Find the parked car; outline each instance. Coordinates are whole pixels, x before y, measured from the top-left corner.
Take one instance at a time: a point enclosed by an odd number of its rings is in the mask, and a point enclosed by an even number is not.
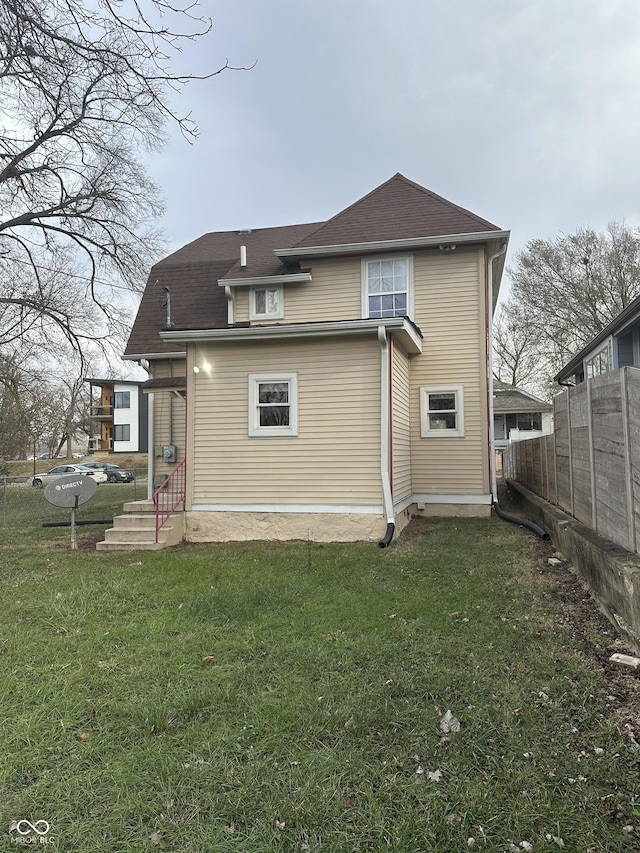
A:
[[[31,478],[30,482],[34,486],[41,487],[58,478],[70,474],[78,474],[91,477],[98,484],[107,482],[107,476],[103,471],[93,470],[81,464],[65,464],[56,466],[45,473],[38,474]]]
[[[119,482],[124,483],[132,482],[135,478],[135,473],[130,469],[122,467],[112,463],[108,463],[97,461],[82,463],[86,467],[96,471],[101,471],[105,473],[109,483],[115,483]]]

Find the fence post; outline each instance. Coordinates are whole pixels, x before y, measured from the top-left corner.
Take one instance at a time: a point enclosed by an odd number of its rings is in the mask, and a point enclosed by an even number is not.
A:
[[[593,436],[592,392],[592,381],[587,380],[587,412],[588,434],[590,477],[590,483],[592,510],[591,513],[592,525],[592,529],[597,532],[597,514],[596,491],[595,466],[595,452]]]
[[[628,528],[629,550],[636,551],[636,534],[634,512],[633,478],[631,461],[632,457],[631,450],[631,440],[629,424],[629,391],[627,382],[628,368],[624,367],[621,373],[622,417],[624,448],[624,455],[625,481],[627,504],[627,520]]]
[[[568,389],[567,394],[567,420],[568,440],[569,462],[569,482],[570,504],[570,509],[571,515],[575,516],[574,486],[573,483],[573,445],[572,434],[571,411],[571,402],[572,394],[571,389]]]

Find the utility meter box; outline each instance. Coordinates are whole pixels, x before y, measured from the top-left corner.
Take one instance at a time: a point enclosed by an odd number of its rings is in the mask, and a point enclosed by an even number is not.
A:
[[[162,447],[162,457],[164,462],[175,463],[176,459],[176,445],[168,445]]]

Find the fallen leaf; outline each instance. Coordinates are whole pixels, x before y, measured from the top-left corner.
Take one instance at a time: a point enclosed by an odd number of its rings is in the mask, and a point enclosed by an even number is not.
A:
[[[202,663],[204,664],[213,662],[216,659],[214,655],[208,655],[202,658]]]
[[[443,774],[438,768],[437,770],[428,772],[427,776],[429,780],[435,782],[439,782],[443,780]]]
[[[82,732],[79,736],[79,740],[86,741],[90,739],[90,733],[85,731],[86,732]]]
[[[276,820],[275,823],[277,829],[280,830],[284,830],[286,823],[283,821]]]
[[[345,728],[350,729],[355,727],[355,721],[353,716],[352,716],[345,722],[344,726]]]
[[[160,832],[156,831],[157,832],[153,832],[149,837],[149,840],[155,845],[161,844],[160,843],[162,839],[162,835]]]
[[[440,728],[442,732],[447,733],[460,731],[461,726],[460,722],[453,714],[451,710],[447,710],[445,714],[442,717],[440,723]]]
[[[229,823],[225,825],[224,830],[227,834],[233,834],[235,831],[235,824],[233,823]]]

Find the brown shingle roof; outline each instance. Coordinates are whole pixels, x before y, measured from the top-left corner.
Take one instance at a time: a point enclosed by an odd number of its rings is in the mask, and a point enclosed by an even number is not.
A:
[[[495,231],[498,227],[397,174],[389,180],[327,222],[240,231],[213,232],[204,235],[173,253],[152,267],[125,352],[125,357],[166,354],[185,350],[160,340],[159,332],[167,326],[166,288],[170,293],[172,327],[182,330],[226,328],[228,324],[227,301],[219,280],[275,276],[295,271],[290,262],[286,264],[275,255],[275,250],[306,246],[310,247]],[[246,246],[247,266],[240,270],[240,246]]]
[[[171,324],[179,329],[222,328],[227,326],[227,303],[223,288],[218,285],[218,279],[252,277],[291,272],[273,253],[274,246],[282,244],[287,246],[292,245],[305,234],[317,228],[318,222],[305,225],[288,226],[247,231],[214,232],[206,234],[160,261],[151,270],[125,352],[126,357],[184,351],[182,347],[162,342],[158,332],[167,326],[166,288],[169,289],[171,300]],[[240,270],[240,245],[247,246],[247,269]]]
[[[397,173],[389,180],[320,226],[315,232],[299,241],[296,245],[307,247],[327,246],[379,241],[460,234],[499,230],[497,226],[454,204]]]

